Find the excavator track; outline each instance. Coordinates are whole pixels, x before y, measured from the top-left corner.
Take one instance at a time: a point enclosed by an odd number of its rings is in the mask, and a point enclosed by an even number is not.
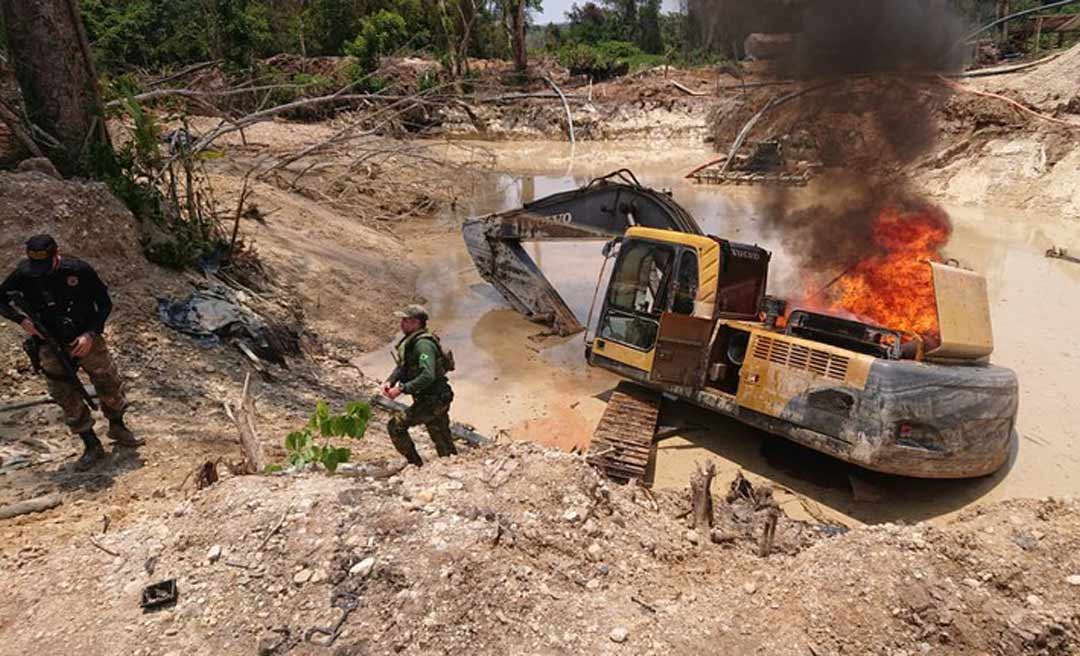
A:
[[[661,399],[658,393],[629,382],[620,382],[613,392],[602,417],[593,435],[587,462],[601,470],[608,478],[622,482],[641,480],[647,487],[652,485],[652,467],[655,457],[654,439],[659,416]]]

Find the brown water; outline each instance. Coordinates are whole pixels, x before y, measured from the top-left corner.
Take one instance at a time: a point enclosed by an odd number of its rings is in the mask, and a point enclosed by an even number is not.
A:
[[[996,209],[947,206],[956,228],[945,254],[988,276],[996,345],[994,362],[1018,371],[1022,397],[1015,454],[999,474],[970,481],[921,481],[867,472],[716,415],[676,402],[665,407],[663,422],[690,427],[660,444],[657,477],[658,487],[684,488],[696,462],[716,462],[721,486],[739,470],[778,485],[788,514],[830,515],[843,521],[913,521],[946,515],[975,501],[1080,493],[1080,432],[1073,418],[1080,407],[1080,354],[1073,351],[1080,314],[1080,266],[1043,257],[1050,245],[1080,245],[1080,225],[1061,216],[1026,216]],[[457,396],[453,415],[487,433],[507,432],[515,438],[535,440],[565,448],[584,447],[605,406],[599,396],[614,386],[617,377],[583,364],[583,337],[537,337],[544,329],[509,310],[497,293],[477,276],[456,229],[448,231],[416,247],[423,272],[419,292],[428,299],[434,325],[455,353],[460,370],[451,375]],[[764,234],[757,218],[758,192],[748,188],[700,187],[682,180],[684,172],[713,155],[705,151],[675,146],[647,144],[579,146],[571,160],[566,144],[526,144],[495,145],[501,171],[472,191],[471,201],[440,220],[444,226],[457,226],[467,216],[519,206],[523,201],[579,186],[598,175],[631,164],[642,183],[669,189],[710,233],[761,245],[773,251],[770,291],[782,293],[801,276],[790,267],[783,235]],[[549,243],[530,246],[534,258],[583,323],[587,319],[602,261],[599,243]],[[361,358],[358,364],[372,376],[390,371],[389,349]],[[807,198],[829,191],[808,189]]]

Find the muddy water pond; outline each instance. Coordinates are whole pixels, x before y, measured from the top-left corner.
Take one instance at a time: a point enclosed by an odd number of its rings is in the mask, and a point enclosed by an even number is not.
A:
[[[827,516],[846,522],[913,521],[944,517],[976,501],[1077,494],[1080,490],[1080,362],[1075,327],[1080,321],[1080,266],[1043,256],[1050,245],[1080,246],[1080,226],[1065,216],[1027,216],[1003,209],[946,204],[955,228],[945,254],[988,277],[996,348],[992,360],[1019,373],[1021,405],[1013,456],[996,475],[968,481],[925,481],[877,474],[853,467],[728,419],[680,403],[666,404],[664,421],[690,427],[660,444],[656,486],[683,489],[696,462],[716,462],[721,486],[738,470],[777,486],[786,511],[793,516]],[[714,155],[700,147],[648,143],[593,144],[570,151],[564,143],[491,144],[500,171],[463,193],[464,203],[438,219],[431,236],[420,240],[414,251],[422,270],[418,293],[427,299],[436,329],[455,352],[459,370],[451,376],[457,395],[454,416],[488,433],[533,440],[564,448],[585,448],[617,376],[585,366],[583,336],[552,337],[508,308],[496,291],[480,279],[466,253],[457,226],[469,216],[516,207],[529,200],[576,187],[618,168],[630,168],[644,185],[669,189],[710,234],[762,245],[773,252],[770,291],[781,294],[801,276],[791,265],[791,245],[780,234],[769,234],[760,220],[761,191],[747,188],[697,186],[682,179],[685,172]],[[603,262],[600,242],[530,244],[532,256],[583,323],[587,320]],[[382,376],[391,369],[389,348],[361,357],[358,363],[369,375]],[[809,188],[806,196],[827,195],[828,189]]]

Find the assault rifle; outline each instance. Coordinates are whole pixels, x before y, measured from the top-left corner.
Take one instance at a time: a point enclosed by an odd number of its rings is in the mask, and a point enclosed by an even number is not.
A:
[[[38,349],[42,344],[50,351],[62,366],[65,379],[79,391],[83,401],[89,409],[94,410],[99,408],[78,377],[76,362],[69,355],[67,346],[55,337],[36,313],[32,311],[21,294],[9,294],[10,304],[22,313],[33,325],[35,329],[41,337],[33,337],[23,346],[31,360],[35,372],[42,372],[38,355]]]

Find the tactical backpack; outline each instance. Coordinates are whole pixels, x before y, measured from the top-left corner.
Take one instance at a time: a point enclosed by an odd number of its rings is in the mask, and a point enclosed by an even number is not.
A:
[[[453,351],[443,347],[438,336],[433,333],[425,331],[424,333],[417,337],[417,341],[424,339],[430,339],[436,346],[439,352],[439,357],[436,366],[436,375],[442,377],[448,373],[454,371],[456,366]]]

